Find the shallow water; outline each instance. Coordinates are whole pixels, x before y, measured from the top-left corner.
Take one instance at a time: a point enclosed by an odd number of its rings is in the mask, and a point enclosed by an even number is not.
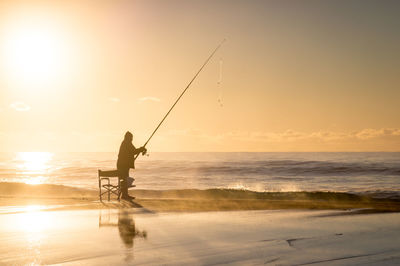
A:
[[[131,170],[131,176],[135,176],[137,188],[163,190],[193,188],[197,189],[216,188],[228,188],[247,189],[257,191],[322,191],[400,193],[400,153],[152,153],[149,157],[145,156],[138,159],[136,165],[137,170]],[[97,169],[108,170],[115,168],[117,154],[113,153],[0,153],[0,182],[22,182],[32,184],[39,184],[46,183],[97,189]]]

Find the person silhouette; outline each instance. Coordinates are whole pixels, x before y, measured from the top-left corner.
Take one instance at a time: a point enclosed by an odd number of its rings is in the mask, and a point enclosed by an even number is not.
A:
[[[117,163],[118,176],[121,181],[121,198],[125,200],[131,200],[135,198],[128,194],[128,182],[129,172],[130,168],[135,169],[135,156],[140,153],[144,154],[148,151],[145,147],[141,147],[137,149],[132,143],[133,138],[133,134],[131,132],[127,131],[122,142],[120,146]]]

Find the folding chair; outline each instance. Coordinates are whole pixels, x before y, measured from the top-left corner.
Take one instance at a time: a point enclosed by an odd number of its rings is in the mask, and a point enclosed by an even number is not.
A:
[[[99,192],[99,198],[101,202],[102,200],[102,195],[107,194],[108,196],[108,201],[110,201],[110,198],[111,194],[115,194],[118,198],[119,199],[121,191],[120,186],[120,180],[118,176],[118,170],[105,171],[99,170],[98,171]],[[113,177],[117,177],[118,183],[116,184],[112,184],[109,179]],[[102,192],[102,190],[103,189],[106,191]]]
[[[118,201],[120,200],[121,194],[122,193],[121,189],[121,185],[122,179],[120,179],[118,174],[118,170],[114,170],[106,171],[98,170],[99,193],[99,198],[101,202],[102,200],[102,195],[107,194],[108,198],[108,201],[110,201],[110,197],[112,193],[113,194],[117,196]],[[111,183],[110,178],[114,178],[112,177],[116,177],[118,181],[119,182],[115,184]],[[136,185],[130,184],[131,185],[127,188],[136,187]],[[132,183],[134,181],[133,177],[132,179]],[[102,192],[102,190],[103,189],[106,191]]]

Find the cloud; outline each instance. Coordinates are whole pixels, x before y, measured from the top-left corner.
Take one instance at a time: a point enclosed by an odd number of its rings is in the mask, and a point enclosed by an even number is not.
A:
[[[332,130],[306,132],[290,129],[278,132],[266,131],[259,131],[239,130],[214,133],[201,130],[190,129],[172,130],[168,131],[163,134],[164,142],[177,143],[184,143],[193,150],[216,151],[275,151],[280,152],[287,151],[291,152],[300,151],[350,151],[399,151],[400,147],[400,128],[387,128],[369,129],[367,128],[356,131],[330,131]]]
[[[139,98],[138,100],[142,102],[148,101],[159,102],[162,100],[156,97],[147,96],[145,97]]]
[[[365,140],[368,139],[383,137],[387,137],[400,136],[400,129],[390,128],[383,128],[381,129],[364,129],[358,132],[356,132],[354,133],[357,138]]]
[[[32,108],[30,106],[25,103],[20,101],[17,101],[12,103],[11,102],[10,107],[17,111],[24,112],[24,111],[28,111]]]
[[[120,99],[116,97],[111,97],[110,96],[109,101],[116,103],[120,102]]]
[[[238,141],[253,142],[283,143],[307,141],[316,142],[323,142],[332,143],[344,141],[358,141],[363,142],[368,140],[379,139],[400,138],[400,129],[396,128],[383,128],[379,129],[363,129],[358,131],[346,132],[320,131],[307,133],[290,129],[282,132],[240,131],[232,131],[221,134],[207,134],[198,130],[191,129],[177,130],[173,130],[169,131],[168,135],[199,137],[211,139],[229,139]]]

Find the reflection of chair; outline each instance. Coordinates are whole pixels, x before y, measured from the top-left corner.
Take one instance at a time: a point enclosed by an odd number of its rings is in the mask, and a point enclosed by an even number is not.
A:
[[[99,198],[101,202],[103,193],[108,195],[108,201],[110,201],[110,197],[112,193],[113,194],[117,196],[118,200],[120,200],[121,192],[121,182],[124,182],[123,181],[120,177],[119,179],[118,170],[105,171],[99,170],[98,171],[99,193]],[[134,178],[128,177],[128,188],[132,187],[136,186],[132,184],[134,180]],[[118,181],[116,184],[111,183],[110,178],[113,178],[116,177]],[[106,191],[102,192],[102,190],[103,189]]]
[[[117,216],[115,210],[107,209],[100,209],[99,212],[99,228],[102,227],[112,227],[116,226],[118,222],[117,220]]]

